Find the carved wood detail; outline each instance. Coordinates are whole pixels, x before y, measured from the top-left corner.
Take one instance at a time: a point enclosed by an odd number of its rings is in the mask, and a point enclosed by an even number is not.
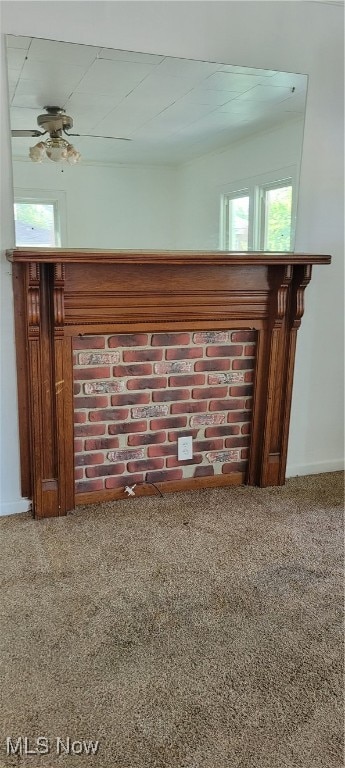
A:
[[[254,485],[277,485],[284,484],[297,331],[304,311],[304,291],[310,280],[312,264],[330,264],[330,257],[323,255],[262,253],[105,251],[28,248],[9,251],[8,258],[13,262],[22,472],[23,491],[32,497],[35,517],[63,515],[77,503],[97,502],[97,492],[76,499],[74,489],[72,339],[73,335],[176,330],[253,329],[257,331],[257,352],[253,404],[251,448],[247,475],[235,473],[217,478],[199,478],[160,485],[167,491],[218,484],[248,483]],[[155,489],[143,486],[139,493],[156,493]],[[106,498],[116,498],[119,491],[106,493]]]
[[[28,285],[27,294],[27,313],[29,334],[29,338],[35,338],[39,335],[40,317],[40,265],[36,262],[28,263],[27,274]]]
[[[54,330],[55,336],[64,336],[64,298],[65,276],[65,267],[63,263],[58,263],[54,265],[54,288],[53,295],[54,317]]]

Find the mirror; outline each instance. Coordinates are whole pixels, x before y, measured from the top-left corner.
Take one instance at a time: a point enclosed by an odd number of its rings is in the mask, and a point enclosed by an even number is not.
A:
[[[305,75],[247,68],[235,65],[185,59],[9,35],[7,42],[11,129],[18,132],[31,131],[31,136],[14,136],[12,140],[17,245],[59,245],[72,248],[234,250],[293,250],[298,186],[307,83]],[[81,160],[75,164],[55,162],[48,158],[45,147],[33,150],[43,162],[31,162],[28,149],[48,140],[52,133],[39,134],[47,127],[52,131],[46,107],[57,106],[72,119],[59,134],[81,154]],[[43,114],[44,118],[38,126],[37,118]]]

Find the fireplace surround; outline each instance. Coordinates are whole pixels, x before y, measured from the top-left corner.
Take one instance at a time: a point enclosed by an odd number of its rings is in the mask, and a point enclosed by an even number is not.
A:
[[[127,497],[124,486],[136,484],[136,495],[220,485],[245,484],[264,486],[284,484],[296,340],[304,307],[304,291],[311,278],[312,264],[330,264],[330,255],[260,252],[248,253],[192,251],[107,251],[82,249],[16,248],[6,255],[13,265],[19,411],[22,493],[33,500],[33,513],[36,518],[63,515],[77,505]],[[194,447],[193,460],[181,463],[177,457],[177,437],[192,434]]]

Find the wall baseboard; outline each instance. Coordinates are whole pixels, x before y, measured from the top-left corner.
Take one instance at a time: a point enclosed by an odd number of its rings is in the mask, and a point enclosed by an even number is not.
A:
[[[286,478],[292,477],[326,473],[330,472],[343,471],[345,468],[345,460],[342,459],[325,461],[302,465],[287,465],[286,474]]]
[[[7,501],[9,502],[4,501],[0,502],[0,516],[6,516],[19,513],[28,512],[31,508],[31,500],[26,498],[22,498],[14,501]]]
[[[303,465],[287,465],[286,476],[287,478],[301,476],[341,471],[345,470],[345,463],[344,459],[340,459],[336,460],[324,462],[319,462]],[[0,502],[0,516],[6,516],[30,511],[31,507],[31,499],[23,498],[15,501],[4,502]]]

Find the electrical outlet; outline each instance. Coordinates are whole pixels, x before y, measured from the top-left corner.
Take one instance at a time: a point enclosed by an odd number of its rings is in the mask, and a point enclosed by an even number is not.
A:
[[[189,460],[193,458],[193,453],[192,436],[182,437],[178,438],[178,461],[184,461]]]

